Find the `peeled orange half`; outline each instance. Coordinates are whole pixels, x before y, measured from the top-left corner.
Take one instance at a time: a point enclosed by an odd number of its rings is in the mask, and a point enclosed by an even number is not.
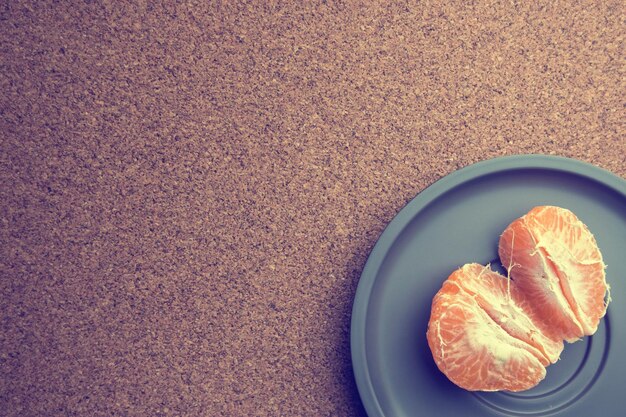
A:
[[[592,335],[597,329],[600,319],[605,315],[607,306],[604,301],[608,288],[605,278],[605,268],[600,251],[594,237],[588,229],[572,212],[564,208],[549,206],[534,207],[529,213],[510,224],[501,236],[499,244],[499,255],[502,263],[509,272],[517,287],[525,293],[537,315],[545,322],[549,324],[548,331],[554,335],[572,342],[585,335]]]
[[[603,261],[595,240],[585,225],[571,211],[557,207],[543,206],[535,208],[509,225],[501,236],[499,243],[500,258],[510,277],[506,277],[485,266],[473,263],[464,265],[450,275],[433,299],[427,333],[428,343],[438,368],[455,384],[468,390],[495,391],[501,390],[516,391],[526,390],[538,384],[546,376],[546,366],[557,361],[564,347],[563,340],[573,342],[596,331],[600,320],[606,312],[605,298],[608,288],[605,278]]]

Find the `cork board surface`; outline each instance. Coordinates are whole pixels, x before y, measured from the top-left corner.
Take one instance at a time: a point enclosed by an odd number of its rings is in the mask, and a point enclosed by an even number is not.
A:
[[[404,204],[437,179],[468,164],[498,156],[525,153],[555,154],[579,159],[626,176],[623,4],[619,2],[561,2],[540,8],[521,2],[409,2],[400,4],[317,2],[310,4],[207,2],[34,2],[15,1],[0,5],[0,217],[0,411],[6,416],[195,416],[365,416],[352,377],[349,349],[350,311],[360,272],[379,234]]]

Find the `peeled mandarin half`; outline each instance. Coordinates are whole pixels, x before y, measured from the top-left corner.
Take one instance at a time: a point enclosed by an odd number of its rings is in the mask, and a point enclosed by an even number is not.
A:
[[[494,391],[499,390],[519,391],[528,389],[539,383],[546,376],[545,366],[557,360],[563,348],[562,341],[548,338],[533,316],[523,295],[511,284],[510,280],[485,266],[477,264],[467,264],[450,275],[434,298],[427,333],[428,342],[435,361],[440,370],[455,384],[468,390]]]
[[[585,335],[591,335],[596,332],[600,319],[606,314],[607,304],[605,298],[609,288],[605,279],[605,265],[595,239],[586,226],[570,210],[552,206],[540,206],[534,208],[524,216],[511,223],[501,235],[499,243],[499,253],[501,261],[518,289],[522,292],[528,301],[533,314],[546,324],[545,330],[550,337],[563,339],[573,342]]]

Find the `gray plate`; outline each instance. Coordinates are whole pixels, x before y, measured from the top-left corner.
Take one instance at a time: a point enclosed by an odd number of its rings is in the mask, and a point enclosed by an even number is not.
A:
[[[622,416],[626,406],[626,361],[622,355],[626,347],[626,300],[626,279],[626,181],[602,169],[572,159],[533,155],[500,158],[475,164],[445,177],[422,192],[404,208],[388,226],[373,249],[363,271],[355,297],[351,327],[351,349],[355,377],[364,406],[371,417],[422,416],[591,416],[602,410],[602,416]],[[452,271],[467,262],[492,263],[498,266],[497,245],[499,236],[509,223],[536,205],[556,205],[570,209],[588,226],[596,238],[607,265],[607,280],[612,288],[612,303],[596,334],[574,344],[567,344],[560,361],[547,368],[547,377],[536,388],[520,393],[472,393],[457,387],[440,372],[433,361],[425,336],[432,298]]]

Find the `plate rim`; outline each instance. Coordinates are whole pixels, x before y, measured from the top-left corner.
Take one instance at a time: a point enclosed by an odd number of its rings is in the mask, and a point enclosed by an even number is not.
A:
[[[442,177],[421,191],[404,206],[388,224],[378,238],[367,259],[357,285],[351,314],[350,337],[351,365],[359,394],[368,417],[386,417],[381,407],[372,383],[366,358],[365,329],[370,298],[379,270],[388,252],[400,234],[413,218],[432,202],[449,191],[465,183],[487,175],[491,175],[500,172],[528,169],[544,169],[558,171],[583,177],[600,183],[626,198],[626,180],[607,170],[581,160],[560,156],[537,154],[520,154],[494,158],[471,164]]]

